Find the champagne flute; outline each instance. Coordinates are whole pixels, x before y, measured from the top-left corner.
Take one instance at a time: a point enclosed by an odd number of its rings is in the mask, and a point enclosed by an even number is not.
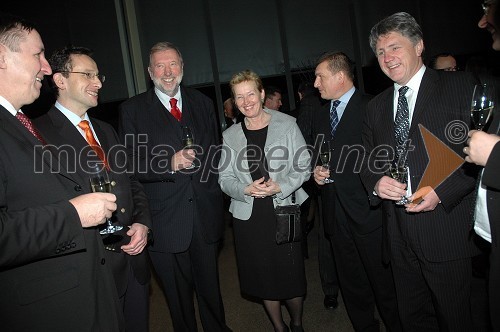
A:
[[[330,141],[328,140],[323,140],[323,142],[321,143],[319,156],[323,167],[327,169],[329,169],[329,164],[331,157],[331,152]],[[335,182],[335,181],[329,178],[325,178],[322,182],[326,184]]]
[[[482,130],[491,118],[492,111],[494,107],[494,90],[493,86],[485,84],[478,84],[480,85],[475,85],[472,99],[471,108],[471,117],[473,128],[477,130]]]
[[[407,184],[408,166],[405,165],[404,162],[402,163],[396,161],[392,163],[391,164],[389,171],[389,176],[394,179],[401,183]],[[395,202],[396,205],[404,205],[412,202],[406,196],[402,196],[401,199]]]
[[[193,149],[194,147],[194,136],[190,127],[188,126],[183,126],[182,129],[182,140],[184,147],[184,149]],[[188,169],[192,169],[196,167],[192,162],[191,166],[185,168]]]
[[[97,165],[92,171],[90,178],[90,182],[91,188],[93,192],[105,192],[110,193],[112,186],[107,172],[105,167],[102,165],[99,166]],[[113,225],[111,219],[107,219],[106,223],[106,227],[100,231],[100,235],[110,234],[114,233],[124,228],[120,225]]]

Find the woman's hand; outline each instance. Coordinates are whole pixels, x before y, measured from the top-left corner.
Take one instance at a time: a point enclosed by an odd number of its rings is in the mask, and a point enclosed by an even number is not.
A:
[[[271,179],[265,181],[265,177],[261,177],[261,178],[255,181],[248,185],[245,189],[245,194],[251,196],[255,198],[263,198],[268,196],[272,196],[282,191],[281,190],[279,184]]]

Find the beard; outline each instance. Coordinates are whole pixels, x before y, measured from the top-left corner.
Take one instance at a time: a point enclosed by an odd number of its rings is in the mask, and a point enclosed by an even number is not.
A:
[[[152,78],[153,83],[156,88],[167,95],[171,97],[175,95],[176,94],[178,90],[183,77],[183,74],[178,75],[174,80],[175,84],[171,89],[164,88],[166,87],[162,84],[162,78]]]

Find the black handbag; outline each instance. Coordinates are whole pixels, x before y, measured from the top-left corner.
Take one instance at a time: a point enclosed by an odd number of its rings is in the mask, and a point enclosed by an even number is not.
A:
[[[292,205],[287,205],[281,206],[279,205],[275,207],[276,221],[276,243],[279,244],[297,242],[301,241],[302,237],[301,220],[301,216],[300,205],[295,203],[295,191],[292,195]]]

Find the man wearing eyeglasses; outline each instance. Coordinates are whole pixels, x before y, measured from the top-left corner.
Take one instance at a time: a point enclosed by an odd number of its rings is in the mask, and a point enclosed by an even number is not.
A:
[[[97,64],[92,58],[91,49],[70,46],[56,50],[48,60],[53,69],[52,81],[57,100],[54,106],[44,115],[35,120],[36,125],[55,154],[65,163],[79,181],[79,191],[84,192],[91,192],[89,179],[92,173],[91,166],[97,163],[108,169],[108,173],[111,181],[111,192],[116,195],[118,208],[111,219],[114,224],[123,226],[123,230],[103,238],[106,250],[106,259],[111,265],[119,298],[124,310],[126,332],[148,332],[148,313],[150,272],[147,259],[147,252],[143,252],[146,245],[149,228],[151,223],[147,200],[141,184],[127,173],[127,161],[125,153],[120,153],[118,136],[115,131],[109,124],[90,117],[87,112],[90,108],[97,106],[99,92],[105,79],[104,75],[99,74]]]
[[[468,147],[463,148],[466,155],[465,160],[484,167],[481,173],[480,181],[477,192],[477,197],[474,212],[474,231],[491,247],[488,287],[488,292],[490,317],[493,331],[500,331],[500,318],[498,314],[500,310],[500,252],[499,248],[500,228],[500,141],[499,133],[500,129],[500,117],[497,109],[487,132],[472,130],[469,133]],[[478,23],[479,28],[485,29],[491,34],[493,41],[492,48],[500,52],[500,35],[496,28],[500,26],[500,13],[497,9],[497,0],[483,2],[484,13]]]

